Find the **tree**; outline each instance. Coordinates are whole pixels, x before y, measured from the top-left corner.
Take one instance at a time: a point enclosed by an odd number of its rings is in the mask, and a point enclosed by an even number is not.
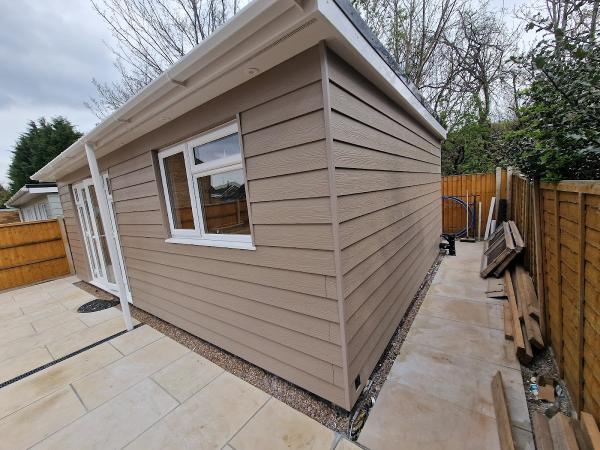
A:
[[[111,49],[115,59],[114,64],[120,75],[120,80],[110,83],[103,82],[95,79],[92,81],[97,90],[98,96],[85,104],[101,119],[118,108],[130,98],[212,33],[237,11],[243,0],[91,0],[93,8],[107,24],[117,43]]]
[[[9,189],[12,195],[25,184],[34,182],[29,177],[41,168],[78,139],[82,134],[76,130],[73,124],[63,117],[56,117],[49,120],[41,118],[36,122],[30,120],[26,131],[20,135],[15,145],[11,162],[8,172],[10,183]]]
[[[596,39],[598,16],[598,0],[568,1],[548,0],[547,5],[547,16],[539,13],[530,18],[528,28],[543,36],[531,51],[514,60],[530,75],[530,84],[523,92],[524,104],[519,113],[520,128],[514,133],[514,140],[521,140],[521,151],[518,163],[520,169],[531,176],[554,181],[567,178],[574,179],[600,179],[600,78],[600,48]]]
[[[11,195],[10,191],[0,184],[0,208],[6,208],[5,203],[11,196]]]

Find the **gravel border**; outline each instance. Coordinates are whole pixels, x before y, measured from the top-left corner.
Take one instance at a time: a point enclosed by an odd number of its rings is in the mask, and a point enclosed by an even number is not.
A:
[[[521,369],[524,389],[530,418],[531,419],[533,412],[538,411],[549,417],[551,417],[559,411],[571,417],[575,411],[570,394],[564,380],[560,378],[557,364],[552,351],[547,345],[543,350],[534,351],[534,357],[529,366],[521,365]],[[560,386],[561,390],[561,395],[555,395],[555,403],[549,403],[536,398],[530,391],[530,379],[534,376],[542,376],[553,379],[556,385]]]
[[[345,437],[357,438],[364,422],[387,377],[421,305],[443,257],[440,252],[413,298],[404,316],[372,373],[370,379],[353,409],[349,412],[265,370],[258,367],[151,314],[131,305],[132,316],[139,321],[150,326],[240,378]],[[118,298],[84,281],[78,281],[73,284],[99,299],[114,300]],[[350,431],[352,417],[361,416],[360,427],[355,423],[354,430]]]

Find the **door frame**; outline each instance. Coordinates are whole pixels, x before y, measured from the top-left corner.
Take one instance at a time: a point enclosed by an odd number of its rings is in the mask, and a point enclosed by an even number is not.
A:
[[[98,241],[99,235],[96,221],[93,218],[93,209],[90,194],[89,187],[93,185],[92,178],[88,178],[72,185],[75,203],[85,246],[92,277],[90,283],[115,295],[119,295],[118,289],[116,283],[109,283],[106,275],[105,258],[102,247]],[[127,294],[128,301],[132,304],[132,298],[121,248],[120,237],[118,231],[116,215],[114,211],[112,193],[109,187],[110,185],[108,175],[106,172],[102,174],[104,189],[107,195],[108,199],[111,226],[111,230],[115,238],[121,271]],[[89,230],[88,231],[87,239],[85,229]],[[109,260],[111,255],[106,255]],[[113,269],[115,265],[113,262]]]

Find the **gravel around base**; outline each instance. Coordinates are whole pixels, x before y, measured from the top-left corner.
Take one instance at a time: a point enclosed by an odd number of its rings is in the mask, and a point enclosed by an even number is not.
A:
[[[351,420],[359,411],[363,411],[362,418],[366,421],[368,411],[372,405],[371,398],[376,399],[386,378],[400,350],[402,344],[415,317],[442,259],[441,254],[433,264],[412,300],[407,311],[372,373],[370,381],[352,411],[348,412],[337,406],[283,379],[248,362],[132,305],[131,310],[132,316],[139,321],[148,325],[233,374],[338,433],[356,439],[361,427],[350,432]],[[114,300],[118,298],[85,282],[81,281],[74,284],[99,299]]]
[[[535,410],[545,414],[550,417],[560,411],[568,416],[572,416],[574,410],[571,397],[565,384],[564,380],[560,379],[556,362],[551,349],[547,347],[534,353],[534,357],[529,366],[521,365],[523,382],[530,418]],[[556,395],[555,403],[549,403],[536,398],[530,391],[530,379],[535,376],[554,379],[555,385],[559,385],[562,390],[562,395]]]

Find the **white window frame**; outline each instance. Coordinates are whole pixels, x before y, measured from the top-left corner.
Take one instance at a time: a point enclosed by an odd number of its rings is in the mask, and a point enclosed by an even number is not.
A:
[[[246,235],[224,234],[207,233],[205,229],[204,217],[202,209],[202,202],[197,180],[202,177],[237,170],[244,170],[244,182],[247,186],[247,181],[242,158],[241,141],[239,154],[204,163],[195,164],[194,147],[220,139],[233,134],[239,135],[239,129],[236,121],[232,121],[183,142],[159,151],[158,156],[164,196],[171,235],[165,242],[172,243],[189,244],[254,250],[251,233]],[[181,229],[175,228],[169,189],[164,164],[164,158],[183,152],[186,169],[187,181],[193,215],[194,229]]]

